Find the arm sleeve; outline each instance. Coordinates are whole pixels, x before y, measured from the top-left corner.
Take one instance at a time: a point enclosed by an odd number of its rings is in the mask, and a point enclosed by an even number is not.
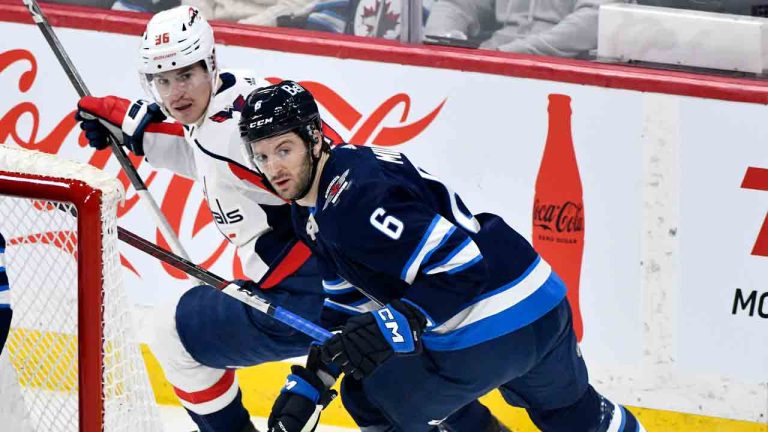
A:
[[[153,167],[168,169],[178,174],[197,181],[196,167],[194,155],[192,147],[186,142],[181,125],[177,123],[163,123],[161,127],[157,125],[151,125],[144,134],[144,144],[145,158]]]
[[[345,229],[340,231],[340,247],[362,264],[372,269],[403,281],[407,284],[402,298],[420,307],[426,314],[431,324],[443,322],[457,313],[487,284],[488,278],[486,263],[478,247],[467,232],[433,210],[413,193],[405,188],[398,186],[384,187],[377,185],[372,187],[359,187],[353,196],[345,197],[347,203],[353,203],[343,210],[355,219],[354,224],[361,229]],[[353,221],[349,220],[344,226],[351,226]]]
[[[615,2],[604,0],[578,0],[572,13],[563,18],[560,22],[545,32],[537,33],[501,46],[497,49],[501,51],[564,57],[574,57],[597,47],[598,11],[600,4]]]
[[[493,6],[491,0],[438,0],[432,7],[425,26],[424,34],[429,35],[444,36],[448,35],[452,32],[459,31],[468,36],[476,36],[480,30],[481,23],[488,21],[492,18],[493,10]]]
[[[325,328],[333,330],[343,327],[349,317],[362,313],[378,309],[379,305],[370,300],[354,286],[336,273],[333,267],[320,257],[315,254],[322,279],[323,290],[325,294],[324,307],[322,313],[321,323]]]
[[[277,26],[277,17],[285,15],[302,15],[308,13],[311,8],[316,2],[316,0],[280,0],[262,12],[240,20],[239,23],[248,24],[268,26]]]

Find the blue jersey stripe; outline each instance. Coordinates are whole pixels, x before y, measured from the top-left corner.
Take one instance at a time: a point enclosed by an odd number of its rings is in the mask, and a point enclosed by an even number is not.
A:
[[[618,405],[621,415],[621,424],[619,428],[619,431],[624,431],[624,429],[626,422],[627,415],[625,411],[623,406],[619,405]]]
[[[0,292],[7,291],[9,291],[9,285],[7,284],[3,284],[5,285],[0,285]]]
[[[414,281],[422,264],[427,256],[431,255],[444,241],[446,237],[455,232],[455,227],[451,222],[439,215],[436,215],[422,238],[420,242],[401,272],[401,279],[410,284]]]
[[[468,238],[458,246],[452,251],[441,261],[433,265],[428,267],[423,270],[424,273],[428,274],[436,268],[443,266],[449,262],[467,246],[471,242],[472,242],[471,238]]]
[[[543,285],[528,297],[509,308],[463,327],[443,334],[428,332],[423,337],[424,346],[430,350],[441,351],[459,350],[473,346],[515,331],[535,321],[561,303],[565,297],[566,291],[565,286],[554,272],[550,276]]]
[[[451,237],[456,230],[456,226],[452,226],[437,246],[432,249],[424,256],[423,263],[427,263],[432,255],[444,245]]]
[[[475,264],[484,258],[483,257],[482,255],[477,255],[475,258],[446,272],[448,274],[453,274],[461,271]]]
[[[471,303],[467,304],[467,306],[477,303],[489,297],[491,297],[516,285],[517,285],[529,275],[537,266],[541,260],[541,256],[537,256],[537,257],[534,261],[521,275],[511,282],[501,287],[491,291],[485,293],[473,299]]]
[[[322,281],[322,284],[325,294],[338,295],[345,294],[356,291],[356,289],[353,285],[342,278],[338,279],[330,282],[325,280]]]
[[[344,306],[340,304],[331,301],[325,300],[324,303],[324,307],[351,315],[357,315],[361,313],[361,312]]]
[[[412,254],[407,262],[401,272],[401,280],[407,280],[407,275],[411,267],[421,252],[427,241],[431,235],[435,227],[439,221],[441,217],[437,214],[433,219],[425,233],[422,238],[419,244]]]
[[[348,294],[357,291],[355,287],[351,286],[347,288],[332,289],[328,289],[324,287],[324,291],[326,294],[333,295],[339,295]]]
[[[340,277],[338,278],[330,281],[324,279],[323,282],[324,286],[326,284],[330,286],[340,285],[347,281]]]
[[[348,314],[355,315],[371,311],[377,309],[378,305],[372,301],[366,298],[350,304],[344,304],[328,299],[324,299],[324,306],[334,310],[344,312]]]

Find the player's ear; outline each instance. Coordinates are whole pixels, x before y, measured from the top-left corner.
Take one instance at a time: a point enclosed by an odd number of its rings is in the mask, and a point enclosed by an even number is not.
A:
[[[322,152],[323,148],[323,136],[321,131],[315,128],[312,132],[313,140],[314,144],[312,148],[313,153],[314,157],[319,158]]]

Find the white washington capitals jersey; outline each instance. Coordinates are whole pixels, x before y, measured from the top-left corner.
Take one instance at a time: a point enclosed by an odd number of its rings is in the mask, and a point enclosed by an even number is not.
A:
[[[168,169],[201,183],[217,228],[237,248],[246,276],[255,281],[264,278],[262,285],[267,288],[280,280],[266,283],[275,271],[285,277],[306,261],[310,253],[304,245],[297,242],[291,228],[289,205],[264,187],[261,176],[252,170],[246,160],[239,135],[238,122],[245,99],[253,90],[271,84],[264,80],[255,78],[246,71],[223,70],[220,74],[220,85],[209,106],[201,124],[188,126],[176,123],[164,124],[161,132],[150,132],[161,129],[149,128],[144,137],[145,159],[155,167]]]

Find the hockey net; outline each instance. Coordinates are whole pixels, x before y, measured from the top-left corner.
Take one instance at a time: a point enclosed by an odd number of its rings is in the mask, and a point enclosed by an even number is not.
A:
[[[133,334],[129,303],[122,285],[118,249],[116,210],[124,195],[121,184],[117,180],[92,166],[68,161],[52,155],[0,145],[0,231],[7,243],[5,255],[13,313],[12,328],[3,352],[6,380],[3,386],[16,385],[17,389],[0,388],[0,410],[15,411],[19,424],[14,430],[69,432],[158,431],[162,429],[137,340]],[[2,396],[15,393],[18,397]],[[10,418],[10,412],[0,418]]]

